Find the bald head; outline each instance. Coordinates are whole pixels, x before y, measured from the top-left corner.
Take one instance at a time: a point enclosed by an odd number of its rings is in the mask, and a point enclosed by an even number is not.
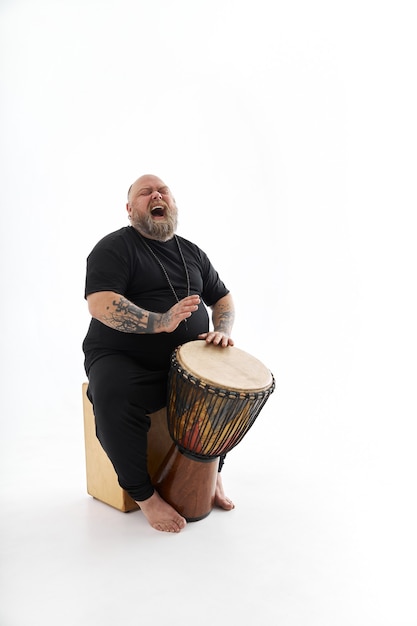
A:
[[[163,189],[167,187],[163,181],[158,177],[154,175],[150,174],[146,174],[139,177],[129,188],[127,198],[128,202],[130,202],[132,196],[136,193],[142,188],[150,188],[158,190]]]

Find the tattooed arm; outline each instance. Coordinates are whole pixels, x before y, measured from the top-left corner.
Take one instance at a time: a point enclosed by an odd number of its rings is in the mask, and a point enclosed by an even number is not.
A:
[[[166,332],[173,332],[184,319],[190,317],[192,313],[198,309],[200,298],[195,295],[185,298],[164,313],[159,313],[148,311],[134,304],[123,296],[114,292],[104,291],[94,293],[87,296],[88,307],[91,316],[109,327],[121,332],[137,334],[144,334]]]
[[[231,337],[231,333],[234,320],[234,306],[231,294],[230,293],[220,299],[211,307],[212,311],[212,318],[214,330],[210,332],[199,335],[199,339],[205,339],[207,343],[212,343],[225,347],[229,345],[233,347],[234,343]]]

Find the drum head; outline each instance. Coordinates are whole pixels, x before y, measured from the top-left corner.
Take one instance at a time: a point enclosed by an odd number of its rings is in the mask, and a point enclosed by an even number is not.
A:
[[[260,361],[246,352],[233,346],[222,347],[207,343],[203,340],[196,340],[184,344],[178,348],[176,356],[179,364],[186,371],[205,383],[224,389],[229,390],[248,392],[258,392],[269,388],[273,382],[272,374]]]

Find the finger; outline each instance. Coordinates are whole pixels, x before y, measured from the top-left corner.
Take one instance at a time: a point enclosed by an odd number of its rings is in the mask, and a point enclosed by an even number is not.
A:
[[[210,332],[207,334],[206,341],[208,343],[213,343],[214,345],[218,345],[221,340],[221,335],[215,332]]]
[[[233,345],[233,341],[228,335],[218,334],[218,336],[215,341],[218,345],[221,345],[221,347],[226,347],[230,345]]]
[[[211,332],[206,332],[208,333],[203,333],[198,336],[200,339],[204,339],[207,343],[211,343],[211,342],[213,338],[213,333]]]
[[[194,312],[198,310],[198,305],[195,304],[191,305],[186,305],[182,303],[178,303],[180,304],[175,305],[172,310],[175,316],[183,318],[188,317]]]
[[[189,304],[199,304],[200,302],[201,301],[199,296],[197,295],[191,295],[184,298],[180,301],[180,303]]]

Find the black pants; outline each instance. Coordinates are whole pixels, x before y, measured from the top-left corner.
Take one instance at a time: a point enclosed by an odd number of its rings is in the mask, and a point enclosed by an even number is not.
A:
[[[93,363],[88,372],[89,384],[87,394],[93,405],[96,425],[96,435],[115,469],[120,486],[127,491],[134,500],[141,501],[150,497],[154,491],[147,469],[147,436],[150,426],[150,414],[167,405],[167,371],[144,371],[131,356],[123,354],[112,354],[102,357]],[[225,459],[220,458],[219,471]]]

